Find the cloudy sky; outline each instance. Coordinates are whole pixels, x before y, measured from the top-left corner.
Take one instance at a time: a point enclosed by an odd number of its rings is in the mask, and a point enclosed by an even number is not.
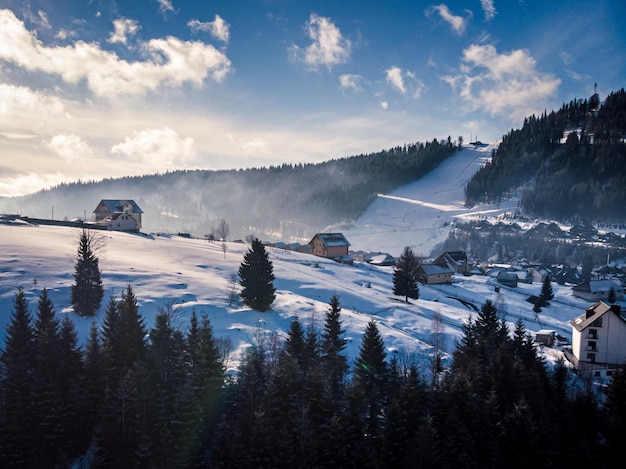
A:
[[[177,169],[222,169],[266,166],[290,162],[317,162],[437,138],[494,140],[522,124],[525,115],[556,109],[572,99],[591,96],[595,83],[601,97],[626,85],[626,6],[622,0],[470,0],[441,3],[403,0],[365,1],[231,0],[0,0],[0,197],[25,194],[63,182],[166,172]]]

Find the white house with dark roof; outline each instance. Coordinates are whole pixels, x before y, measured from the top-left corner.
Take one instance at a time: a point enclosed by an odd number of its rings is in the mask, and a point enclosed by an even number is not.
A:
[[[626,320],[621,314],[621,309],[619,305],[609,305],[603,302],[598,302],[587,308],[584,314],[573,319],[570,323],[572,327],[572,351],[573,359],[569,359],[579,371],[594,371],[596,376],[602,376],[602,372],[609,375],[612,370],[626,364]]]
[[[452,283],[452,277],[455,272],[454,269],[446,265],[431,263],[425,263],[419,265],[416,270],[416,277],[419,282],[426,285],[439,284],[447,284]]]
[[[142,226],[142,216],[143,212],[134,200],[122,200],[102,199],[96,208],[93,212],[95,216],[95,222],[98,224],[106,225],[109,230],[120,231],[140,231]]]

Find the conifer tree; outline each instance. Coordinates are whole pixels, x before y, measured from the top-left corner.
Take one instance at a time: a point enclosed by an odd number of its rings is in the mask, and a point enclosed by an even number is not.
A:
[[[80,236],[77,257],[75,265],[74,279],[75,283],[71,287],[71,302],[75,311],[82,316],[93,316],[99,308],[104,294],[99,266],[99,262],[94,252],[97,237],[90,231],[84,228]]]
[[[325,316],[324,328],[322,334],[322,361],[327,371],[333,396],[337,398],[348,369],[347,358],[343,352],[346,346],[346,341],[342,334],[346,333],[342,327],[342,322],[340,317],[341,307],[338,295],[334,294],[330,299],[329,306]]]
[[[78,336],[73,322],[69,315],[65,315],[62,321],[59,335],[60,343],[60,354],[58,379],[61,402],[61,443],[60,448],[66,458],[73,458],[83,453],[90,440],[90,432],[86,430],[88,423],[85,414],[92,410],[87,407],[87,402],[85,394],[85,381],[83,361],[83,353],[78,343]]]
[[[616,299],[616,294],[615,289],[611,286],[608,293],[607,301],[611,304],[615,303]]]
[[[48,296],[47,289],[44,289],[39,297],[34,329],[34,361],[32,407],[32,418],[35,423],[33,437],[38,443],[32,454],[38,466],[42,466],[59,464],[59,447],[62,442],[62,410],[59,373],[61,357],[60,324],[55,315],[53,305]]]
[[[542,286],[539,299],[540,303],[539,306],[545,306],[549,305],[549,301],[553,299],[554,297],[550,276],[546,275],[543,280]]]
[[[241,297],[246,304],[255,310],[262,312],[267,311],[270,307],[275,298],[275,289],[273,283],[275,279],[273,272],[273,266],[265,249],[260,240],[253,239],[250,250],[245,254],[244,259],[239,269],[240,286],[242,286]]]
[[[130,284],[123,293],[121,300],[118,305],[119,311],[119,320],[118,331],[120,352],[119,357],[120,362],[119,365],[124,369],[129,370],[145,356],[145,339],[147,332],[143,319],[139,311],[139,306],[135,295]]]
[[[415,276],[415,272],[418,266],[417,259],[411,248],[406,246],[396,264],[393,274],[393,292],[395,295],[404,296],[407,303],[409,298],[415,299],[419,299],[419,290]]]
[[[32,459],[31,451],[34,443],[32,439],[33,425],[31,414],[34,362],[35,355],[33,349],[34,333],[31,321],[31,316],[23,288],[19,287],[13,301],[13,310],[6,331],[4,347],[1,356],[3,371],[2,389],[3,393],[3,413],[0,417],[0,455],[2,459],[2,463],[8,467],[32,467],[36,463]]]

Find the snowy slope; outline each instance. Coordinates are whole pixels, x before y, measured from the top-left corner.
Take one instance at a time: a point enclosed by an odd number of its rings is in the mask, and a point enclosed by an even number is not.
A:
[[[260,332],[283,335],[293,317],[298,316],[305,325],[322,326],[329,299],[336,292],[340,297],[350,359],[357,355],[362,334],[368,321],[375,317],[390,353],[416,353],[426,369],[430,358],[432,318],[436,312],[444,316],[444,350],[452,351],[463,324],[488,298],[496,304],[512,328],[518,318],[522,318],[531,332],[550,327],[566,338],[571,336],[570,320],[581,313],[588,304],[572,296],[570,288],[554,285],[556,300],[537,317],[526,297],[540,292],[541,285],[520,285],[517,289],[500,288],[500,293],[495,293],[495,280],[488,277],[456,277],[453,286],[420,287],[420,299],[408,304],[392,294],[392,267],[379,268],[359,263],[349,266],[304,254],[268,247],[276,278],[277,297],[270,312],[258,313],[240,304],[229,304],[232,279],[248,249],[248,245],[228,242],[224,253],[222,244],[168,235],[100,232],[104,247],[98,252],[105,290],[104,306],[112,294],[119,298],[126,287],[132,285],[148,328],[159,310],[172,306],[176,314],[176,326],[186,329],[192,311],[210,316],[217,337],[229,337],[232,342],[231,366],[236,367],[242,351],[253,342]],[[463,204],[465,183],[490,156],[493,145],[464,148],[423,179],[378,198],[347,234],[354,250],[385,251],[397,256],[405,246],[411,246],[417,254],[428,254],[433,247],[444,240],[455,219],[483,215],[492,216],[517,209],[517,200],[512,200],[499,206],[479,206],[468,210]],[[86,338],[92,320],[74,314],[69,303],[79,231],[71,228],[28,225],[22,222],[0,222],[0,330],[4,330],[12,310],[12,301],[18,285],[25,289],[34,313],[41,288],[46,287],[59,313],[72,315],[82,340]],[[94,320],[102,321],[104,305]]]
[[[498,205],[483,205],[467,208],[464,204],[464,190],[468,180],[490,159],[492,150],[498,147],[495,143],[477,146],[467,145],[423,178],[413,183],[402,187],[389,194],[381,194],[352,227],[344,232],[355,250],[387,252],[397,257],[405,246],[410,246],[416,254],[428,256],[436,245],[445,240],[453,222],[457,219],[481,215],[495,216],[501,213],[514,211],[517,207],[517,200],[513,199]]]

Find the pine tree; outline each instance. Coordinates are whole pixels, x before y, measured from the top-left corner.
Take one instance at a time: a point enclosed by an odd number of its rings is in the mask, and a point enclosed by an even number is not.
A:
[[[347,358],[343,352],[346,347],[346,339],[342,336],[345,332],[342,328],[342,322],[340,317],[341,309],[340,303],[338,295],[334,294],[330,299],[328,309],[325,316],[324,329],[322,335],[322,361],[327,371],[333,397],[338,398],[348,369]]]
[[[62,442],[60,447],[65,457],[72,459],[84,452],[91,438],[88,425],[88,420],[84,414],[92,410],[88,408],[85,392],[85,379],[83,361],[83,353],[78,343],[78,336],[73,322],[69,315],[65,315],[62,321],[59,335],[60,343],[60,354],[58,379],[61,402],[61,436]]]
[[[273,283],[275,279],[273,272],[273,266],[265,249],[260,240],[256,239],[252,241],[250,250],[247,252],[239,269],[240,286],[242,286],[241,297],[246,304],[255,310],[262,312],[267,311],[270,307],[275,298],[275,289]]]
[[[614,288],[612,287],[610,287],[607,299],[610,304],[612,304],[616,302],[616,293]]]
[[[409,298],[415,299],[419,299],[419,290],[415,276],[415,272],[418,266],[417,259],[411,248],[406,246],[396,264],[393,274],[393,292],[395,295],[404,296],[407,303]]]
[[[23,288],[19,287],[13,302],[13,311],[6,329],[4,348],[1,355],[3,370],[2,390],[3,394],[2,399],[3,412],[0,416],[0,455],[3,465],[10,467],[33,467],[32,448],[35,443],[32,439],[33,433],[33,423],[31,417],[34,363],[34,333],[31,321],[31,316]]]
[[[118,356],[120,361],[119,364],[123,369],[128,370],[132,369],[134,365],[145,357],[145,339],[147,332],[143,319],[140,314],[137,300],[131,286],[129,285],[122,295],[122,299],[118,305],[119,311],[119,322],[118,329],[120,353]]]
[[[539,305],[540,307],[549,305],[549,301],[553,299],[554,297],[550,276],[546,275],[544,277],[539,299],[540,304]]]
[[[35,423],[33,437],[38,443],[33,452],[33,456],[39,466],[53,466],[60,463],[59,458],[59,447],[62,442],[62,409],[59,377],[61,356],[60,329],[60,324],[55,315],[53,305],[48,296],[47,289],[44,289],[39,297],[34,329],[34,361],[32,407],[32,418]]]
[[[74,276],[75,284],[71,286],[71,302],[75,311],[82,316],[93,316],[99,308],[104,294],[98,260],[94,253],[96,238],[94,234],[87,229],[83,229],[80,237]]]

